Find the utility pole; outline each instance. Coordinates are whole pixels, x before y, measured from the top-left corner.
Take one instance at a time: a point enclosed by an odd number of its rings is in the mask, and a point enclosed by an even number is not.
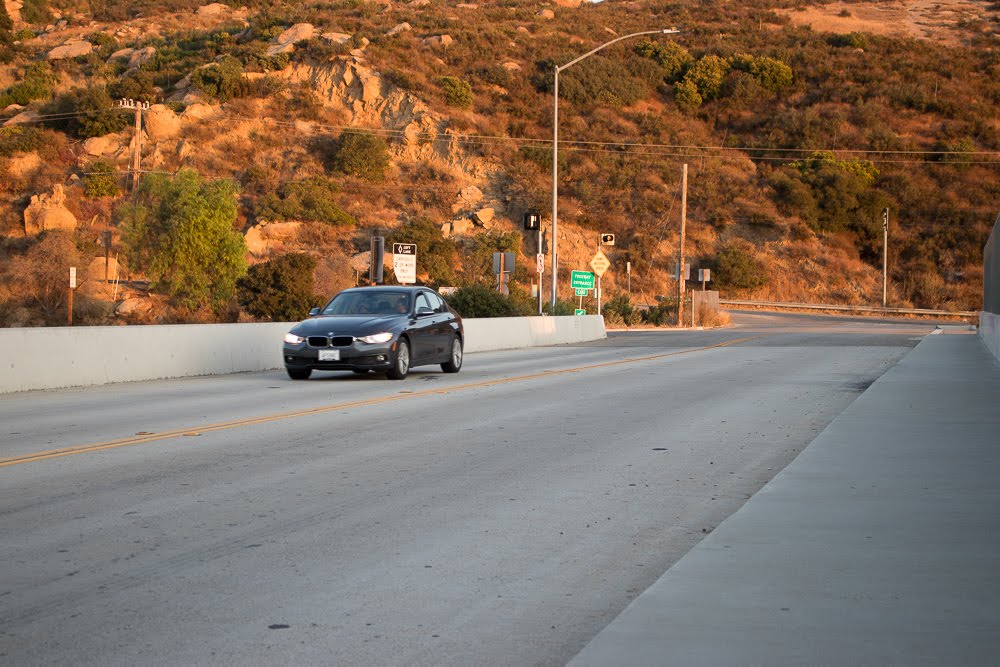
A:
[[[883,212],[883,264],[882,287],[882,306],[884,309],[887,305],[887,242],[889,218],[889,209],[885,208]]]
[[[688,165],[685,163],[682,170],[682,192],[681,209],[680,240],[678,274],[678,316],[677,321],[678,327],[683,327],[683,321],[684,299],[685,293],[685,275],[684,266],[685,260],[684,247],[685,243],[686,221],[687,180],[688,170]]]
[[[135,109],[135,120],[133,142],[134,148],[130,166],[131,178],[131,189],[133,193],[137,192],[139,183],[139,176],[141,168],[141,119],[142,110],[149,110],[149,103],[130,99],[121,99],[119,102],[119,108],[131,109]]]

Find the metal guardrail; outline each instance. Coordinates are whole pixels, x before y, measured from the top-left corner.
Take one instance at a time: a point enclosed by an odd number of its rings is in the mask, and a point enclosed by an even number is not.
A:
[[[978,317],[979,313],[975,311],[949,311],[929,309],[905,308],[890,308],[862,306],[829,305],[780,302],[770,302],[743,300],[719,299],[720,305],[743,306],[762,308],[832,311],[839,311],[843,312],[906,315],[927,315],[943,317],[960,317],[965,318]]]

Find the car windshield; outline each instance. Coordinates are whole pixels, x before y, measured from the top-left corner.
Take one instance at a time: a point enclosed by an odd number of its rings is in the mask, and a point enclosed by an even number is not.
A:
[[[335,296],[322,310],[321,315],[360,315],[375,314],[380,315],[403,314],[409,313],[410,308],[409,295],[404,292],[381,291],[375,292],[356,291],[358,292],[345,291]]]

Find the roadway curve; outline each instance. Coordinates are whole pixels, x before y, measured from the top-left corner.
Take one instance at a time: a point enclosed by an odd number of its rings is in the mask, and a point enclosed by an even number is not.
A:
[[[726,330],[612,332],[606,340],[571,346],[468,355],[460,375],[420,369],[403,383],[343,373],[295,383],[277,371],[0,396],[0,659],[15,665],[246,664],[548,665],[565,663],[644,589],[780,470],[859,394],[935,327],[926,322],[744,313]]]

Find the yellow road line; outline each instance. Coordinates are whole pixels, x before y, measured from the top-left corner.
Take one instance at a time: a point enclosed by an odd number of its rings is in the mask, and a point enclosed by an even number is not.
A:
[[[0,468],[56,458],[157,441],[190,435],[218,431],[355,408],[432,395],[482,388],[558,375],[649,361],[724,347],[762,337],[752,336],[732,340],[709,346],[636,358],[631,358],[559,370],[550,370],[508,378],[497,379],[448,387],[329,405],[283,413],[234,420],[155,433],[144,433],[124,438],[103,442],[57,449],[0,459]]]

